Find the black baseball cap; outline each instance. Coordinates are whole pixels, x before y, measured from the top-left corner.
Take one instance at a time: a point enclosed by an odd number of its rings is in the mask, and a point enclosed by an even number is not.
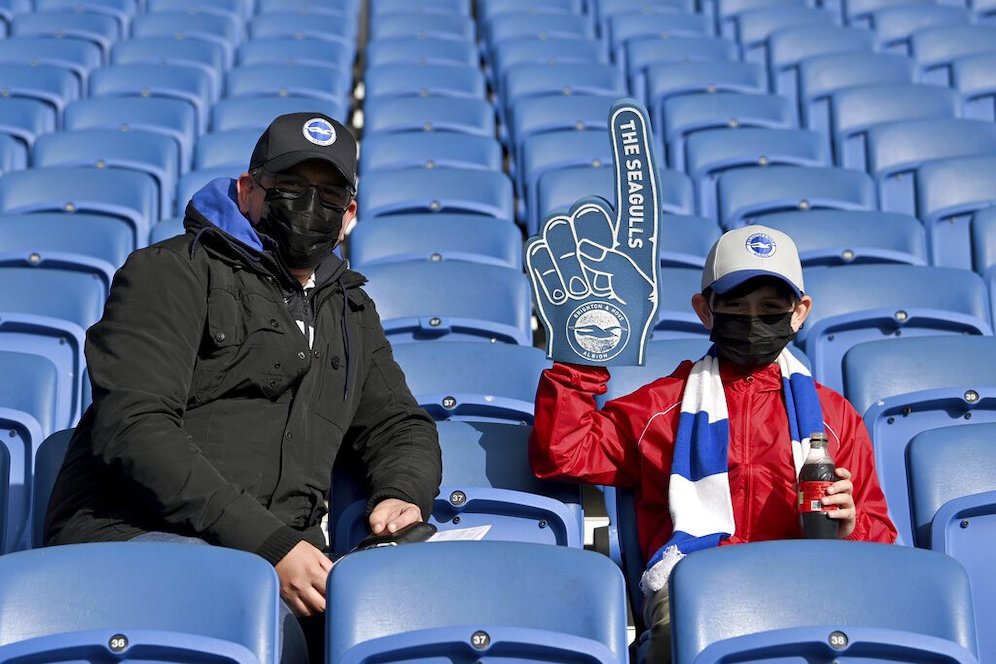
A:
[[[250,160],[249,172],[260,169],[273,174],[282,172],[306,160],[318,159],[329,162],[339,171],[354,190],[356,186],[357,143],[346,127],[323,113],[302,112],[282,115],[274,119],[258,140]]]

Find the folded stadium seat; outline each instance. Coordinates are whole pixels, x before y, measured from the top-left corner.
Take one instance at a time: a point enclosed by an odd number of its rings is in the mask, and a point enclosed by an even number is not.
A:
[[[609,664],[627,661],[626,615],[624,582],[618,569],[606,558],[594,552],[516,542],[434,542],[359,552],[343,559],[329,574],[327,624],[329,664],[352,662],[396,661],[414,652],[425,658],[443,661],[486,661],[496,657],[520,662],[583,661]],[[387,616],[383,611],[383,598],[390,596],[395,609]]]
[[[249,35],[251,40],[290,39],[319,39],[341,43],[350,48],[356,49],[356,36],[358,28],[358,20],[351,14],[344,15],[313,12],[304,14],[280,12],[282,13],[262,13],[254,17],[249,24]]]
[[[182,66],[195,68],[207,74],[211,80],[212,100],[216,100],[223,86],[223,73],[226,68],[225,51],[219,44],[195,39],[185,40],[178,40],[172,37],[148,37],[139,39],[131,39],[115,43],[111,50],[110,61],[112,65],[159,65]]]
[[[379,16],[369,24],[369,39],[376,40],[407,38],[434,39],[445,39],[457,41],[473,42],[476,38],[475,25],[470,17],[458,14],[441,15],[413,13],[392,13]]]
[[[0,176],[12,171],[27,168],[28,154],[26,146],[15,138],[4,134],[0,134]]]
[[[705,329],[691,306],[691,297],[701,291],[701,280],[702,270],[698,268],[682,267],[661,267],[660,283],[665,285],[660,291],[661,301],[657,321],[652,336],[652,340],[688,339],[708,339],[709,331]]]
[[[34,10],[40,12],[53,12],[57,11],[96,14],[113,17],[118,23],[120,36],[127,34],[130,23],[136,14],[138,9],[137,3],[133,0],[87,0],[83,3],[79,0],[34,0]]]
[[[43,65],[62,68],[74,74],[78,81],[77,89],[81,90],[85,89],[87,79],[91,71],[101,66],[103,56],[100,48],[91,42],[71,39],[67,40],[54,37],[10,37],[5,39],[0,39],[0,69],[5,69],[11,65],[28,65],[32,67]]]
[[[183,216],[187,206],[194,194],[214,179],[219,178],[237,179],[248,167],[248,163],[240,164],[231,164],[214,168],[199,170],[192,170],[181,177],[177,186],[175,215],[179,217]]]
[[[548,97],[528,97],[518,100],[510,110],[507,140],[510,154],[509,171],[513,176],[517,176],[518,168],[517,160],[520,158],[523,142],[530,137],[538,134],[571,129],[579,131],[596,130],[608,130],[610,110],[617,98],[610,96],[571,95]]]
[[[829,102],[830,95],[836,91],[851,87],[887,84],[914,83],[914,62],[909,58],[900,55],[859,52],[852,52],[812,57],[801,62],[799,68],[799,102],[803,126],[819,132],[828,138],[827,147],[831,148],[829,140],[831,136]]]
[[[199,0],[144,0],[147,13],[182,12],[186,12],[192,15],[203,13],[215,14],[232,17],[237,20],[243,21],[252,17],[253,0],[212,0],[209,4]]]
[[[524,10],[536,14],[567,14],[582,15],[585,11],[586,3],[582,0],[536,0],[535,2],[531,2],[529,8]],[[496,15],[523,12],[523,5],[520,0],[482,0],[478,9],[478,20],[483,23],[492,20]]]
[[[237,53],[237,64],[241,66],[264,65],[298,65],[321,66],[340,71],[348,84],[351,80],[353,62],[355,58],[355,48],[339,42],[311,38],[305,39],[257,39],[248,41],[239,46]]]
[[[321,0],[255,0],[257,14],[282,14],[291,13],[303,16],[326,15],[337,17],[349,16],[354,17],[359,14],[360,0],[338,0],[332,3]],[[445,5],[446,3],[437,1],[429,3],[424,0],[410,0],[409,6],[425,6],[429,4]]]
[[[715,21],[717,34],[725,38],[740,42],[740,35],[738,31],[740,15],[750,11],[779,7],[787,8],[805,5],[801,0],[715,0],[716,8],[716,14]]]
[[[494,54],[497,45],[505,41],[513,40],[538,39],[542,40],[555,39],[574,39],[587,40],[595,37],[590,21],[581,15],[565,14],[548,14],[540,13],[532,14],[527,11],[498,14],[487,23],[486,34],[482,34],[482,46],[486,49],[484,53],[487,60],[495,62]]]
[[[477,214],[505,219],[513,217],[513,200],[512,183],[504,173],[479,170],[445,169],[408,169],[370,172],[365,177],[358,199],[359,209],[358,218],[360,222],[375,216],[424,212],[449,212]]]
[[[370,16],[377,17],[387,14],[408,12],[415,11],[426,14],[459,14],[467,16],[471,16],[470,0],[370,0],[369,5]],[[279,6],[284,5],[284,0],[261,0],[261,8],[266,5]],[[310,5],[319,4],[311,0],[303,0],[302,4],[306,3]]]
[[[930,429],[959,424],[996,421],[994,374],[996,367],[996,339],[989,336],[963,335],[947,335],[892,339],[864,343],[854,346],[844,357],[844,379],[845,395],[862,415],[874,442],[876,468],[893,520],[899,531],[901,543],[910,545],[914,542],[905,462],[909,441],[917,434]]]
[[[88,167],[132,170],[146,174],[153,178],[157,186],[158,216],[168,216],[173,208],[173,198],[179,171],[179,157],[177,143],[165,135],[142,132],[125,132],[109,129],[93,129],[60,132],[40,137],[34,146],[32,162],[33,167]]]
[[[792,238],[798,248],[802,265],[808,267],[887,263],[911,265],[927,265],[926,239],[923,227],[918,219],[910,215],[873,211],[808,210],[765,215],[764,225],[783,231]]]
[[[915,5],[884,9],[874,12],[870,18],[882,51],[911,55],[910,39],[913,32],[924,28],[953,25],[968,25],[972,17],[969,11],[963,7],[934,5],[919,6]]]
[[[996,312],[996,261],[996,208],[990,207],[979,210],[975,213],[971,221],[971,233],[973,268],[978,274],[982,275],[990,291],[992,311]]]
[[[746,11],[736,16],[736,30],[743,60],[763,66],[767,63],[768,42],[771,35],[780,30],[788,28],[809,25],[832,25],[836,19],[834,13],[823,7],[815,8],[800,4],[791,4],[787,6],[779,5]]]
[[[665,39],[640,39],[630,41],[626,47],[626,61],[628,65],[627,80],[632,95],[641,100],[648,99],[647,82],[648,68],[656,64],[670,64],[717,61],[735,61],[738,57],[738,50],[736,44],[730,40],[703,35],[698,37],[688,36],[678,36]]]
[[[866,169],[867,165],[867,152],[866,139],[868,131],[875,126],[884,123],[907,120],[943,118],[957,118],[960,114],[960,103],[956,92],[945,88],[907,83],[855,87],[839,90],[831,94],[829,105],[834,158],[836,165],[846,168]]]
[[[996,204],[996,155],[947,159],[926,163],[916,172],[917,214],[922,221],[926,230],[932,264],[972,270],[972,250],[970,228],[973,213]]]
[[[244,29],[242,21],[231,15],[207,13],[191,13],[180,11],[171,11],[159,13],[137,15],[131,25],[131,39],[172,37],[179,40],[200,40],[216,44],[223,49],[225,69],[232,66],[236,46],[244,39]]]
[[[37,138],[41,135],[55,131],[56,125],[56,114],[55,109],[40,100],[24,98],[0,97],[0,133],[16,139],[26,150],[30,150]]]
[[[292,96],[309,98],[315,104],[345,104],[351,93],[352,73],[350,69],[336,69],[325,66],[309,65],[249,65],[235,67],[227,73],[226,93],[228,98],[253,97],[285,97]]]
[[[484,99],[486,92],[485,80],[479,68],[459,65],[426,65],[394,64],[367,70],[364,77],[367,98],[418,96],[422,97],[435,96],[458,98]]]
[[[256,555],[224,547],[155,542],[107,542],[63,546],[0,557],[0,610],[8,615],[15,610],[23,619],[7,621],[0,637],[0,658],[52,661],[63,657],[77,659],[119,657],[122,650],[162,661],[251,661],[274,664],[280,660],[279,580],[272,566]],[[70,596],[74,610],[60,610]],[[119,585],[129,592],[109,591]]]
[[[843,356],[852,347],[861,342],[898,337],[977,334],[992,335],[991,317],[986,286],[979,276],[967,270],[921,266],[881,264],[810,268],[805,271],[806,290],[813,298],[815,304],[805,326],[796,336],[796,342],[811,360],[815,378],[838,392],[843,388],[841,369]]]
[[[783,29],[772,35],[769,40],[769,79],[772,92],[784,95],[794,104],[798,105],[798,73],[801,62],[811,57],[851,51],[868,52],[875,50],[875,40],[873,32],[861,29],[828,25],[814,25]]]
[[[785,97],[778,95],[746,95],[734,93],[700,93],[675,97],[667,100],[664,105],[664,129],[658,128],[657,133],[662,134],[667,150],[667,160],[672,168],[684,170],[685,146],[688,137],[699,131],[723,128],[753,127],[766,128],[790,128],[796,125],[796,110]]]
[[[865,28],[873,29],[872,18],[874,12],[895,7],[912,6],[923,6],[935,4],[932,0],[840,0],[844,24]]]
[[[16,16],[11,26],[11,36],[32,37],[47,37],[76,40],[92,43],[99,47],[104,62],[106,62],[112,44],[120,38],[122,33],[119,22],[114,17],[93,13],[73,13],[61,11],[37,11]]]
[[[996,26],[982,25],[964,25],[962,26],[947,26],[928,28],[917,31],[911,36],[911,51],[919,69],[920,81],[924,83],[933,83],[946,86],[951,84],[951,73],[952,63],[957,59],[973,55],[996,52]]]
[[[782,540],[711,548],[690,554],[676,566],[670,580],[674,663],[771,660],[798,657],[813,661],[942,661],[971,663],[978,661],[971,588],[964,567],[955,561],[932,552],[863,542]],[[847,583],[849,593],[812,592],[813,568],[818,569],[825,588]]]
[[[104,214],[127,224],[132,231],[136,249],[142,246],[151,225],[158,216],[157,188],[153,179],[146,174],[128,170],[89,168],[59,168],[31,169],[9,173],[0,179],[0,213],[55,212]]]
[[[62,213],[31,213],[27,214],[0,214],[0,256],[14,254],[29,255],[34,253],[47,260],[53,256],[72,255],[74,260],[82,266],[89,264],[93,274],[97,274],[108,290],[114,273],[122,264],[133,249],[134,242],[130,229],[116,220],[102,215],[80,213],[69,215]]]
[[[967,118],[992,121],[996,120],[996,76],[996,53],[969,56],[955,60],[952,64],[952,85],[958,92],[961,98],[963,107],[963,116]]]
[[[920,433],[909,443],[908,470],[914,531],[918,546],[927,547],[956,559],[965,567],[971,581],[977,626],[991,625],[996,618],[996,606],[993,602],[996,580],[991,573],[990,553],[996,545],[993,523],[996,506],[996,457],[992,443],[996,430],[996,423],[945,427]],[[996,642],[989,629],[979,629],[978,636],[980,661],[990,661],[996,654]]]
[[[990,122],[956,119],[929,119],[887,123],[871,128],[867,133],[867,170],[876,180],[881,210],[915,214],[916,180],[910,175],[927,161],[939,159],[986,154],[996,151],[996,125]]]
[[[374,170],[387,170],[413,168],[454,168],[502,171],[502,149],[496,139],[476,136],[463,136],[451,133],[417,132],[398,135],[374,134],[364,138],[360,166],[360,177]]]
[[[160,220],[150,231],[149,244],[151,245],[178,235],[183,235],[185,231],[182,217],[175,217],[173,218]]]
[[[496,341],[529,346],[532,342],[531,319],[531,294],[529,281],[521,271],[503,267],[456,261],[435,262],[427,261],[369,265],[364,271],[369,280],[367,290],[376,303],[386,333],[395,346],[405,342],[429,340],[465,340],[483,343]]]
[[[6,461],[0,481],[7,486],[0,490],[4,494],[5,509],[0,507],[0,554],[29,547],[30,540],[31,493],[35,454],[47,430],[64,425],[57,424],[57,415],[68,408],[67,395],[57,392],[61,384],[57,366],[50,360],[37,352],[8,350],[5,314],[0,314],[0,368],[5,378],[0,387],[0,425],[6,430],[0,448],[3,457],[0,461],[0,466]]]
[[[214,105],[211,111],[211,132],[220,132],[247,129],[257,130],[257,136],[278,116],[290,113],[317,111],[346,122],[348,105],[344,98],[335,101],[319,100],[308,97],[286,96],[288,97],[254,97],[223,99]]]
[[[494,107],[484,99],[431,97],[418,97],[400,98],[392,97],[379,99],[366,99],[364,105],[364,133],[369,136],[374,133],[396,133],[410,131],[441,132],[454,132],[462,134],[490,137],[495,137],[496,124]]]
[[[565,23],[557,21],[557,17],[582,17],[588,27],[583,31],[594,40],[593,25],[593,17],[584,10],[584,0],[542,0],[531,2],[527,5],[515,0],[490,1],[478,3],[477,18],[480,42],[491,47],[491,50],[485,49],[484,54],[490,53],[493,59],[494,53],[493,48],[501,42],[517,39],[504,32],[498,40],[491,37],[491,24],[499,17],[512,17],[526,14],[545,17],[554,16],[551,20],[542,24],[552,28],[554,32],[564,30]],[[544,39],[537,34],[530,34],[525,38],[529,40]],[[569,20],[566,29],[573,30],[576,24]],[[499,32],[509,30],[507,24],[499,28]],[[553,36],[556,41],[565,41],[559,36]],[[598,44],[605,56],[604,44]],[[548,31],[547,38],[552,37]],[[575,37],[567,37],[568,41]]]
[[[479,62],[479,52],[473,42],[441,39],[420,39],[416,37],[367,41],[365,62],[368,69],[390,64],[400,64],[437,65],[442,64],[472,66],[477,66]]]
[[[770,166],[736,170],[722,175],[718,182],[718,215],[720,224],[727,230],[754,223],[762,223],[765,215],[777,212],[814,209],[877,210],[874,180],[863,172],[849,169],[783,166]]]
[[[601,43],[594,39],[527,39],[510,39],[496,44],[493,50],[489,71],[490,83],[500,97],[504,92],[504,75],[511,66],[522,64],[550,65],[559,64],[605,64],[607,60]]]
[[[531,427],[519,424],[488,422],[445,421],[437,423],[443,468],[442,484],[427,520],[441,531],[479,527],[487,528],[486,541],[510,541],[563,546],[581,549],[583,545],[583,516],[580,485],[537,480],[529,465],[527,448]],[[346,554],[370,533],[365,515],[368,493],[358,480],[365,475],[357,462],[338,458],[333,472],[330,524],[332,552]],[[456,367],[447,356],[452,368],[457,371],[468,367]],[[423,370],[438,370],[438,365]]]
[[[598,168],[611,165],[613,161],[613,147],[609,132],[598,129],[580,130],[564,130],[532,135],[523,141],[516,172],[518,199],[518,221],[525,226],[527,236],[536,235],[542,223],[538,189],[541,178],[552,171],[579,166]]]
[[[31,525],[30,548],[41,548],[44,544],[44,525],[52,491],[66,454],[70,440],[73,434],[73,429],[65,429],[48,435],[36,448],[33,459],[34,469],[31,485]]]
[[[609,35],[609,22],[613,16],[623,14],[641,14],[646,15],[657,13],[701,13],[708,18],[712,18],[712,12],[700,12],[695,0],[589,0],[587,9],[588,13],[594,16],[598,33],[603,39]],[[711,9],[711,4],[706,8]]]
[[[521,232],[512,221],[474,215],[454,214],[414,214],[372,218],[356,225],[348,237],[350,265],[361,272],[368,265],[408,261],[466,261],[506,267],[521,270],[523,249]]]
[[[627,46],[630,41],[648,39],[655,41],[665,40],[675,37],[693,37],[706,36],[711,33],[711,28],[706,18],[700,15],[689,13],[669,12],[665,13],[623,13],[614,15],[609,18],[609,48],[614,62],[624,71],[632,71],[627,62]]]
[[[830,166],[830,161],[821,135],[808,130],[792,129],[738,128],[734,129],[718,129],[696,133],[689,137],[685,145],[686,155],[686,169],[690,176],[696,191],[698,213],[707,218],[716,219],[718,212],[716,184],[721,175],[739,169],[777,165],[800,166]]]
[[[647,91],[647,106],[651,111],[654,127],[664,127],[664,106],[668,99],[678,96],[699,93],[719,93],[763,94],[767,92],[766,86],[764,68],[759,65],[749,63],[717,61],[689,62],[651,65],[646,71]],[[678,163],[671,166],[678,168],[683,167]]]
[[[248,168],[252,152],[259,137],[260,132],[256,129],[240,129],[221,132],[208,133],[201,137],[196,145],[193,171],[226,167],[231,167],[244,169]]]
[[[87,99],[74,102],[67,107],[63,125],[64,130],[105,129],[114,129],[124,132],[148,132],[166,136],[177,142],[180,158],[180,174],[185,173],[190,167],[197,128],[195,110],[189,103],[180,100],[148,97],[115,97],[111,98]]]

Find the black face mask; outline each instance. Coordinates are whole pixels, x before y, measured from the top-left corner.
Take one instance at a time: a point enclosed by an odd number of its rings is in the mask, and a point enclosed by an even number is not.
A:
[[[258,226],[261,231],[276,242],[279,254],[289,268],[314,268],[335,248],[343,223],[344,209],[322,204],[316,188],[312,187],[296,197],[282,193],[273,188],[267,189]]]
[[[757,316],[721,313],[713,312],[713,325],[710,338],[715,344],[720,357],[741,366],[752,368],[763,366],[771,363],[796,335],[791,326],[792,312]]]

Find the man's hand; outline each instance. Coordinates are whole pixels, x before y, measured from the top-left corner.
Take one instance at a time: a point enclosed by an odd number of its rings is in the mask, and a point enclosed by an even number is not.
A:
[[[297,616],[311,616],[325,611],[326,605],[325,594],[328,574],[332,566],[331,560],[317,548],[306,541],[301,541],[276,564],[275,568],[280,581],[280,593],[282,598]]]
[[[422,520],[420,509],[414,504],[393,498],[388,498],[378,503],[371,513],[369,519],[369,525],[373,534],[378,535],[385,533],[393,533],[409,525]]]
[[[833,483],[827,490],[827,494],[821,501],[824,506],[836,505],[837,509],[826,512],[828,517],[840,521],[838,535],[840,539],[846,538],[854,531],[856,519],[856,510],[853,498],[853,484],[851,480],[851,473],[846,468],[838,467],[835,471],[836,475],[841,479]]]

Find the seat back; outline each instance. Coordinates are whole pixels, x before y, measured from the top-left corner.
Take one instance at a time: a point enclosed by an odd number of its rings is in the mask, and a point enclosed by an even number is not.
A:
[[[963,7],[949,6],[899,6],[877,10],[870,15],[882,50],[908,55],[911,50],[910,39],[912,34],[919,30],[942,26],[966,25],[972,22],[972,16],[969,10]]]
[[[236,169],[248,169],[252,151],[260,133],[256,128],[247,128],[213,132],[206,134],[199,139],[196,146],[193,169],[202,170],[229,167]]]
[[[226,87],[227,98],[250,97],[306,97],[314,104],[325,102],[344,105],[350,93],[352,80],[351,71],[345,68],[341,70],[332,68],[326,65],[293,63],[295,64],[254,64],[235,67],[228,72]]]
[[[358,201],[358,218],[360,222],[376,216],[430,212],[435,213],[467,213],[506,219],[513,218],[513,204],[512,181],[503,173],[494,171],[453,169],[405,169],[397,171],[375,171],[367,174]]]
[[[31,535],[30,544],[32,548],[41,548],[44,544],[44,533],[45,521],[53,489],[67,452],[74,430],[67,429],[50,434],[38,447],[34,456],[34,471],[31,489]]]
[[[489,137],[494,137],[496,128],[494,107],[484,99],[467,99],[432,97],[409,97],[401,98],[367,99],[364,104],[364,131],[370,133],[393,133],[409,131],[429,131],[452,132]]]
[[[400,135],[373,134],[364,140],[360,168],[360,176],[375,170],[392,170],[408,168],[452,168],[502,171],[502,152],[500,144],[492,138],[433,132],[412,132]]]
[[[264,97],[223,99],[214,105],[211,112],[211,132],[221,132],[246,129],[256,131],[258,136],[278,116],[290,113],[320,111],[333,118],[345,118],[347,106],[345,100],[335,101],[326,99],[318,100],[306,97],[288,96],[286,97]]]
[[[131,97],[176,99],[190,104],[195,110],[198,132],[203,133],[207,128],[210,107],[220,93],[216,78],[201,68],[184,65],[132,64],[104,67],[94,71],[89,81],[89,97]]]
[[[798,70],[801,62],[808,58],[835,53],[856,51],[861,52],[870,52],[875,50],[875,42],[873,34],[869,31],[856,28],[827,25],[811,25],[784,29],[771,36],[768,47],[769,59],[769,80],[773,91],[787,96],[796,105],[798,101]]]
[[[425,64],[450,64],[472,66],[479,63],[479,52],[473,43],[453,40],[434,39],[432,40],[411,37],[387,40],[372,40],[367,42],[366,53],[366,63],[368,67],[377,67],[388,64],[410,63]],[[265,46],[265,41],[256,43]]]
[[[131,38],[136,39],[150,37],[173,37],[177,39],[186,39],[207,41],[216,44],[223,49],[226,69],[231,67],[234,61],[235,46],[242,40],[244,29],[240,18],[229,14],[219,14],[203,12],[165,11],[159,13],[143,14],[136,16],[131,25]]]
[[[478,99],[484,99],[486,83],[479,68],[462,65],[425,65],[396,64],[381,66],[367,71],[364,80],[369,98],[385,97],[432,96]]]
[[[10,518],[8,514],[9,504],[10,480],[10,456],[9,452],[5,446],[0,446],[0,552],[5,552],[6,536],[6,531]]]
[[[24,63],[6,62],[0,72],[0,83],[7,92],[6,97],[38,100],[53,109],[60,118],[66,106],[71,102],[79,98],[81,91],[81,86],[77,77],[69,70],[53,65],[44,65]]]
[[[951,64],[957,59],[973,55],[996,52],[995,27],[987,25],[949,25],[918,30],[910,39],[910,48],[919,68],[920,80],[925,83],[944,85],[949,85],[951,81]]]
[[[961,57],[952,63],[952,84],[962,97],[963,113],[964,118],[993,121],[995,119],[993,98],[996,93],[996,53],[987,53],[981,55]]]

